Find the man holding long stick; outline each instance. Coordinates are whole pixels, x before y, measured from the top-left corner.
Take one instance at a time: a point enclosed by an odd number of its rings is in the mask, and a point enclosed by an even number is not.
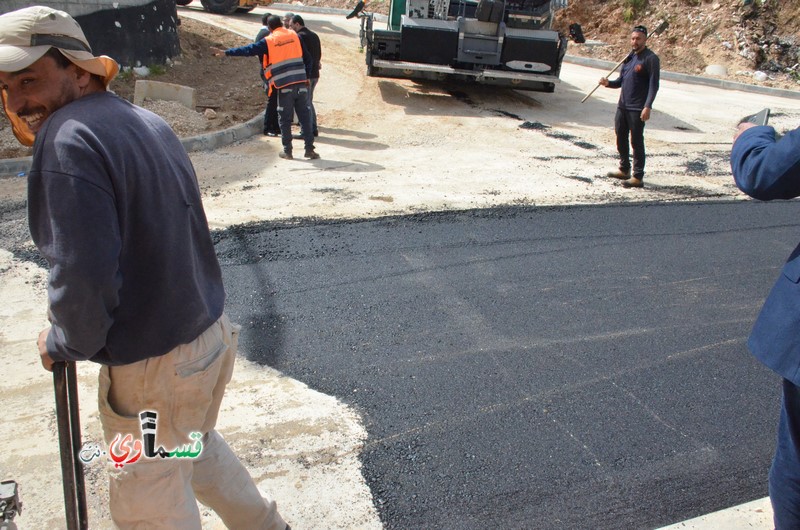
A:
[[[644,127],[651,114],[652,105],[659,88],[660,70],[660,62],[658,56],[647,47],[647,29],[640,25],[633,28],[630,36],[631,52],[624,62],[618,79],[610,80],[604,77],[600,79],[599,84],[608,88],[621,89],[615,120],[615,127],[617,147],[620,158],[619,170],[607,173],[608,177],[623,180],[622,185],[627,188],[643,188],[645,161]],[[631,176],[631,167],[629,141],[633,149],[633,173]]]
[[[236,354],[238,329],[223,313],[225,294],[193,167],[177,136],[161,118],[106,91],[119,68],[112,58],[94,55],[81,28],[66,12],[36,5],[0,16],[0,91],[4,110],[19,141],[34,148],[28,180],[28,208],[31,237],[50,266],[48,292],[51,326],[39,333],[38,344],[42,365],[49,370],[56,361],[90,360],[100,364],[99,411],[107,447],[117,435],[142,439],[141,411],[157,413],[157,443],[167,451],[130,461],[110,475],[110,512],[116,528],[193,529],[201,527],[196,498],[213,509],[229,528],[283,530],[287,527],[273,502],[262,497],[249,474],[214,427],[226,385],[230,380]],[[193,441],[199,432],[203,447],[189,459],[163,458],[173,449]]]

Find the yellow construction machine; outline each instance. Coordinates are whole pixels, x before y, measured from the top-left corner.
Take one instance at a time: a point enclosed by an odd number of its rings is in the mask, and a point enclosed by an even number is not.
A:
[[[205,10],[213,13],[222,14],[231,14],[237,12],[247,12],[251,11],[256,7],[260,5],[264,6],[272,4],[272,0],[199,0]],[[176,0],[177,5],[184,6],[190,4],[192,0]]]

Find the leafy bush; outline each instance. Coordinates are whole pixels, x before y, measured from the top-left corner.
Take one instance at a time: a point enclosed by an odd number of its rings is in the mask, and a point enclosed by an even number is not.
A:
[[[647,0],[623,0],[623,19],[629,23],[633,21],[644,9],[647,5]]]

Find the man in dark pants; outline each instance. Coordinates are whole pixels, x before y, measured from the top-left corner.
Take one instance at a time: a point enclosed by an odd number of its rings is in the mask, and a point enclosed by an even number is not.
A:
[[[311,69],[307,72],[309,80],[309,98],[308,102],[310,107],[313,133],[314,137],[318,136],[317,116],[313,102],[313,95],[320,76],[321,60],[321,43],[318,35],[305,26],[303,18],[299,15],[293,15],[291,27],[299,36],[303,46],[312,57]],[[303,136],[303,131],[301,130],[300,138]]]
[[[264,135],[275,137],[280,136],[280,132],[277,109],[277,92],[270,93],[269,84],[264,75],[264,71],[261,65],[263,62],[263,57],[259,57],[259,73],[264,83],[265,91],[268,97],[268,101],[265,110],[263,132]],[[253,42],[257,42],[265,38],[270,34],[268,26],[267,28],[268,19],[272,13],[265,13],[262,18],[262,26],[255,38]]]
[[[769,491],[774,514],[775,527],[779,530],[800,528],[800,332],[800,245],[791,254],[762,308],[748,340],[749,349],[759,360],[782,377],[783,394],[776,449],[769,475]],[[749,196],[761,200],[791,199],[800,196],[800,128],[791,131],[777,141],[772,127],[741,123],[735,136],[731,154],[732,172],[738,187]]]
[[[312,131],[310,110],[308,106],[308,97],[309,85],[306,72],[309,68],[311,57],[303,48],[297,35],[293,30],[284,28],[280,18],[272,15],[268,20],[269,36],[252,44],[227,50],[211,47],[212,52],[216,57],[229,56],[252,56],[263,55],[263,67],[271,90],[278,90],[278,109],[283,149],[279,156],[285,159],[293,159],[291,124],[293,115],[296,110],[304,132],[305,158],[318,159],[319,155],[314,150],[314,138]]]
[[[647,29],[643,26],[637,26],[632,29],[630,40],[632,51],[623,64],[618,79],[610,80],[604,77],[598,83],[609,88],[622,89],[615,118],[615,130],[620,161],[619,170],[607,173],[608,177],[624,180],[622,185],[627,188],[642,188],[645,164],[645,147],[643,134],[645,123],[650,117],[653,102],[659,89],[660,63],[658,56],[647,47]],[[629,144],[629,137],[633,152],[633,174],[631,178],[631,168]]]

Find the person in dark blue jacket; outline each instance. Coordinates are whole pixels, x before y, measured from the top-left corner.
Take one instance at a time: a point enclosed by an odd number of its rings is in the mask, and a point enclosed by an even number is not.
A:
[[[649,120],[653,103],[659,88],[660,76],[660,61],[657,55],[646,46],[647,38],[647,28],[639,25],[632,29],[630,40],[631,52],[624,62],[618,78],[613,80],[601,77],[599,84],[608,88],[621,89],[615,120],[616,143],[620,158],[619,170],[607,173],[608,177],[624,180],[622,185],[627,188],[643,188],[645,162],[644,123]],[[629,138],[633,151],[633,176],[631,169]]]
[[[791,253],[761,310],[748,341],[751,352],[763,363],[783,377],[783,392],[776,450],[769,475],[769,489],[776,529],[800,529],[800,244]],[[736,185],[747,195],[760,200],[790,199],[800,196],[800,128],[791,131],[777,141],[772,127],[741,123],[738,128],[731,153],[731,166]]]

